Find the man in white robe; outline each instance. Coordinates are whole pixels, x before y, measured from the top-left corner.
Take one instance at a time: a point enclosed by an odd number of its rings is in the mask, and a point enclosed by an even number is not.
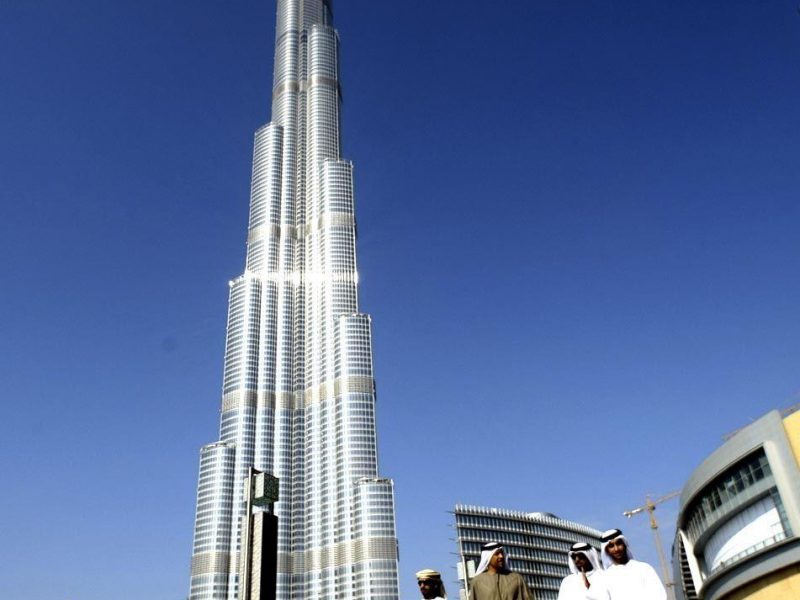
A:
[[[447,596],[440,573],[431,569],[425,569],[416,573],[416,576],[421,595],[424,600],[446,600]]]
[[[568,563],[571,574],[563,579],[559,591],[558,600],[607,600],[607,594],[603,585],[603,573],[597,550],[584,542],[574,543],[568,553]]]
[[[601,557],[605,568],[603,580],[610,600],[666,600],[667,596],[666,591],[659,577],[653,567],[646,563],[634,559],[627,540],[619,529],[612,529],[604,533],[601,539]]]
[[[534,596],[530,591],[523,577],[518,573],[511,571],[508,561],[507,553],[501,544],[493,542],[486,544],[482,547],[481,560],[475,575],[470,584],[469,600],[534,600]]]

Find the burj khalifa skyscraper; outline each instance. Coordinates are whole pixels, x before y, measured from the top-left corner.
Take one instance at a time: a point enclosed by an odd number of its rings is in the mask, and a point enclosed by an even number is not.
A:
[[[396,600],[398,596],[397,552],[393,483],[378,474],[370,316],[359,311],[352,163],[341,158],[338,35],[333,28],[331,0],[278,0],[271,121],[255,132],[245,272],[230,283],[219,440],[201,449],[189,600],[237,600],[241,518],[244,514],[243,483],[251,466],[272,474],[280,479],[280,498],[274,509],[279,518],[277,594],[281,600],[346,599]]]

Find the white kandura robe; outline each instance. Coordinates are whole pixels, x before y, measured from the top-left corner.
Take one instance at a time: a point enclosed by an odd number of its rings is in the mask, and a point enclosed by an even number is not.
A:
[[[567,556],[567,561],[571,574],[563,579],[559,591],[558,600],[607,600],[607,594],[604,590],[603,583],[603,573],[598,553],[594,547],[579,549],[571,549]],[[590,588],[586,588],[583,576],[579,571],[572,556],[573,552],[583,554],[591,564],[592,570],[585,573],[590,584]]]
[[[607,591],[607,600],[666,600],[667,596],[665,588],[655,570],[649,564],[631,559],[624,565],[614,564],[606,568],[603,574],[603,586]]]
[[[596,569],[587,573],[587,577],[591,587],[586,589],[582,574],[578,573],[571,574],[564,578],[559,588],[558,600],[608,600],[608,595],[605,589],[603,578],[604,574],[601,570]]]

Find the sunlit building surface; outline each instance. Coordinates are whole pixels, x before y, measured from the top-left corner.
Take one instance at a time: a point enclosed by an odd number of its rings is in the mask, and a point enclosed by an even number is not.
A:
[[[279,520],[277,595],[278,599],[396,600],[398,594],[393,481],[379,477],[376,446],[375,405],[370,317],[359,311],[352,164],[340,156],[340,98],[337,33],[333,28],[330,0],[278,0],[271,121],[255,133],[245,272],[230,283],[219,440],[201,450],[189,600],[237,600],[243,484],[249,466],[273,474],[280,479],[280,498],[274,508]]]
[[[800,597],[800,441],[800,413],[796,409],[782,414],[775,410],[735,433],[696,469],[683,490],[673,552],[673,564],[676,595],[679,600],[786,600]]]
[[[469,582],[474,574],[474,569],[479,563],[482,545],[488,542],[501,542],[507,549],[512,569],[522,574],[537,600],[556,600],[562,579],[570,573],[567,563],[567,553],[574,542],[586,542],[599,550],[601,532],[581,524],[559,518],[549,513],[534,512],[528,513],[502,509],[460,505],[456,505],[454,512],[459,556],[458,573],[462,584],[461,597],[466,597],[463,585],[465,572]]]

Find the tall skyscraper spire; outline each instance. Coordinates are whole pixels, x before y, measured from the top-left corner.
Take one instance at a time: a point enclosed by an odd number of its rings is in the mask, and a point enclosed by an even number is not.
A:
[[[340,157],[340,91],[338,73],[338,35],[332,27],[331,0],[278,0],[271,122],[256,131],[255,138],[245,273],[231,282],[223,376],[220,440],[201,449],[192,567],[190,600],[237,600],[238,565],[243,482],[251,465],[280,478],[280,499],[275,508],[279,518],[278,599],[350,599],[395,600],[398,596],[393,484],[378,475],[370,316],[359,312],[354,220],[352,164]]]

